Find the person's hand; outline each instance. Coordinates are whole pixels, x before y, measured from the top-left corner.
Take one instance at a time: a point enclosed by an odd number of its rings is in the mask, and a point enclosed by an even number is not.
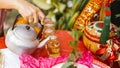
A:
[[[45,18],[45,16],[43,12],[37,7],[30,3],[25,0],[17,0],[16,3],[16,7],[18,8],[16,8],[21,15],[29,22],[34,22],[34,23],[38,22],[38,18],[39,20],[40,18],[42,25]]]

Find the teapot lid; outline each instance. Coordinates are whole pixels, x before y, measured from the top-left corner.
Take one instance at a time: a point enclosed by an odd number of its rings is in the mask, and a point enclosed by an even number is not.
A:
[[[37,36],[37,32],[34,30],[35,29],[30,26],[26,24],[18,24],[20,25],[16,25],[15,29],[14,27],[14,32],[17,37],[20,37],[25,40],[35,40]]]

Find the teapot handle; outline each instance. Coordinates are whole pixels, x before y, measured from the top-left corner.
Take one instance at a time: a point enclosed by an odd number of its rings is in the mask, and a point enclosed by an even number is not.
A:
[[[37,39],[40,39],[42,36],[42,32],[44,27],[45,26],[41,24],[41,22],[42,21],[38,20],[38,24],[39,22],[41,25],[41,29],[38,34],[37,37]]]
[[[40,39],[42,36],[42,32],[44,27],[45,26],[41,24],[41,22],[42,21],[38,20],[38,24],[39,22],[41,25],[40,29],[41,27],[41,29],[38,34],[37,37],[37,39]],[[22,16],[19,14],[18,14],[15,19],[12,27],[12,31],[15,27],[15,23],[16,24],[18,18]]]
[[[13,24],[12,29],[13,30],[17,21],[17,19],[22,15],[18,14],[15,19]]]

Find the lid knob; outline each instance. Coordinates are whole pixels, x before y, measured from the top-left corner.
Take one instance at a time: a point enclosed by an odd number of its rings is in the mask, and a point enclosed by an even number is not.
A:
[[[30,28],[30,26],[25,26],[28,31]]]

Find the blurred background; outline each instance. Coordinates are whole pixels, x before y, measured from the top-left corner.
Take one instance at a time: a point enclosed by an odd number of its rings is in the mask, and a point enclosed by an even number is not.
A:
[[[66,17],[69,13],[71,11],[73,0],[26,0],[37,6],[44,12],[48,19],[49,17],[53,22],[58,23],[59,20],[60,22],[61,17],[63,19],[67,18]],[[13,11],[9,11],[8,10],[7,15],[5,22],[4,28],[5,30],[9,28],[13,23],[15,19],[15,18],[18,14],[19,13],[15,10],[11,10]],[[62,22],[61,24],[63,24]]]

